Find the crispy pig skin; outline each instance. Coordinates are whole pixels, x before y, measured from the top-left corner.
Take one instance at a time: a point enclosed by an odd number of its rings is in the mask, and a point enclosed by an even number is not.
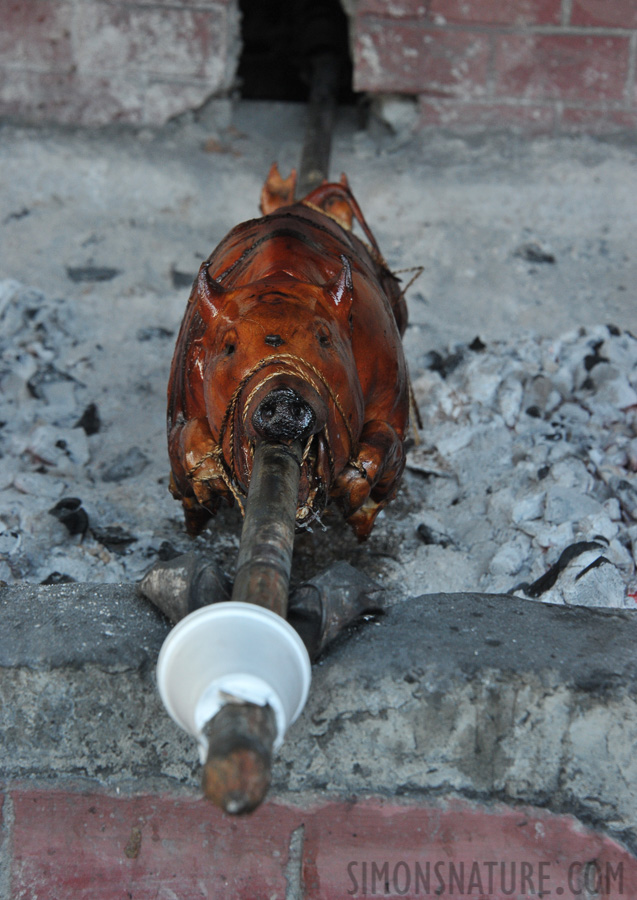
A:
[[[339,503],[348,522],[361,540],[369,535],[379,510],[395,496],[404,466],[404,443],[409,417],[409,386],[401,339],[407,324],[406,306],[397,278],[389,271],[343,175],[339,183],[325,183],[299,202],[294,202],[295,173],[283,180],[274,165],[260,197],[263,216],[237,225],[202,264],[195,280],[176,344],[168,388],[168,441],[173,495],[183,503],[188,532],[198,534],[223,500],[232,503],[247,495],[256,436],[250,422],[256,404],[270,389],[291,388],[315,410],[315,432],[310,436],[302,471],[297,517],[300,523],[319,513],[330,499]],[[351,231],[354,220],[362,228],[364,240]]]

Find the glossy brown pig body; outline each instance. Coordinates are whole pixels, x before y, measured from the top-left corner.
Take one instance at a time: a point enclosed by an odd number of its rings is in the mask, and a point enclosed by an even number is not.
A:
[[[236,226],[202,265],[192,290],[175,350],[168,391],[168,440],[172,470],[171,491],[183,501],[189,533],[197,534],[222,500],[241,502],[249,487],[255,443],[260,439],[300,440],[305,448],[297,508],[297,522],[306,523],[321,512],[330,498],[340,503],[345,517],[361,540],[370,533],[377,512],[395,495],[404,465],[403,445],[409,417],[409,387],[401,340],[406,324],[406,308],[397,279],[390,273],[346,183],[323,185],[297,204],[292,202],[294,179],[282,182],[274,166],[262,197],[263,217]],[[353,217],[360,223],[366,238],[365,243],[351,231]]]

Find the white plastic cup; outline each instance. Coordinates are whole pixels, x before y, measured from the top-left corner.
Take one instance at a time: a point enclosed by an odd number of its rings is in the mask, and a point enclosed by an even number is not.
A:
[[[230,601],[201,608],[182,619],[168,635],[160,651],[157,666],[158,689],[167,712],[180,727],[198,740],[202,764],[206,760],[208,748],[203,728],[222,706],[234,700],[272,706],[276,718],[277,732],[274,748],[280,747],[287,729],[301,713],[307,699],[311,678],[311,666],[307,650],[297,633],[281,616],[254,604]]]

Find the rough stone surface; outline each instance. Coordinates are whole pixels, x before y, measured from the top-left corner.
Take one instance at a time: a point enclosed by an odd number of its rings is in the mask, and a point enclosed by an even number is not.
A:
[[[174,4],[159,2],[128,3],[70,2],[63,0],[43,0],[37,4],[37,16],[20,3],[10,1],[3,4],[3,33],[0,39],[0,115],[26,122],[53,122],[87,125],[105,125],[116,122],[157,125],[215,98],[226,98],[233,87],[240,49],[238,5],[232,0],[204,0]]]
[[[63,584],[37,590],[27,584],[0,588],[0,618],[2,622],[2,636],[0,640],[0,667],[4,669],[19,668],[48,671],[66,667],[101,666],[111,671],[141,670],[153,664],[169,626],[164,618],[129,585],[113,585]]]
[[[503,127],[527,133],[588,131],[602,133],[634,130],[637,123],[634,86],[635,12],[629,0],[615,0],[611,4],[587,0],[512,0],[506,3],[466,0],[459,2],[396,0],[346,0],[344,5],[349,13],[355,87],[379,95],[398,92],[419,97],[420,126],[467,132]],[[390,110],[385,123],[395,128]],[[376,105],[382,117],[382,100]],[[414,127],[407,121],[402,128]]]
[[[275,762],[272,797],[300,803],[312,796],[384,795],[417,799],[441,794],[521,802],[572,813],[637,848],[634,824],[637,809],[637,772],[632,749],[637,738],[637,620],[631,612],[567,609],[504,596],[455,594],[423,596],[394,606],[383,619],[354,628],[314,668],[309,702],[299,720],[292,726]],[[3,779],[61,784],[68,780],[119,790],[197,790],[196,745],[169,720],[154,690],[153,665],[168,625],[139,599],[133,587],[103,586],[97,601],[92,585],[3,588],[3,615],[9,625],[2,635],[0,681]],[[34,626],[41,646],[20,622],[26,613]],[[81,640],[92,633],[96,638],[92,647]]]

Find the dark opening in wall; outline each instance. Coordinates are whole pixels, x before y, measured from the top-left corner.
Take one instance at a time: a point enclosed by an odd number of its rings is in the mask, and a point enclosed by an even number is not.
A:
[[[340,63],[340,102],[351,102],[354,96],[351,89],[352,75],[346,17],[338,0],[240,0],[243,48],[238,71],[241,95],[245,99],[279,100],[304,102],[308,99],[310,62],[314,54],[330,52],[337,54]]]

